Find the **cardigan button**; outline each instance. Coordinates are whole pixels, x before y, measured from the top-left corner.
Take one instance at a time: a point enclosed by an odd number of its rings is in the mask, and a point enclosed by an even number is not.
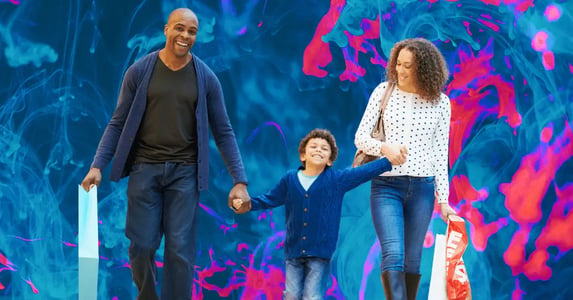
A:
[[[308,198],[310,196],[307,194],[305,194],[305,197]]]
[[[304,208],[304,212],[307,212],[308,210],[308,208]]]
[[[306,254],[306,250],[302,250],[303,255],[305,252]]]
[[[303,226],[306,227],[307,225],[306,221],[305,223],[304,221]]]
[[[306,236],[303,236],[302,239],[305,240],[306,240]]]

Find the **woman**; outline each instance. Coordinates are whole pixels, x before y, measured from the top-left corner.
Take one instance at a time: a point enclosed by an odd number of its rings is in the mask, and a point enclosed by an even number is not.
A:
[[[445,61],[439,50],[429,41],[419,38],[402,40],[393,46],[387,66],[387,82],[380,83],[371,94],[370,99],[355,136],[355,143],[358,149],[372,155],[395,157],[397,148],[406,157],[405,162],[373,180],[371,186],[371,209],[373,221],[382,251],[382,281],[386,299],[415,299],[420,281],[420,264],[425,236],[430,222],[436,196],[443,219],[456,212],[448,204],[449,189],[448,168],[448,149],[451,108],[449,98],[441,91],[449,76]],[[390,82],[395,84],[384,113],[383,121],[387,142],[380,142],[370,136],[377,120],[381,98]]]

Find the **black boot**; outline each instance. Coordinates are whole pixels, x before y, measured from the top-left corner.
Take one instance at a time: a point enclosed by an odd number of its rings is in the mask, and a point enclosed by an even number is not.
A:
[[[399,271],[390,270],[382,272],[382,282],[384,290],[385,295],[387,300],[407,300],[406,293],[406,287],[405,272]]]
[[[410,273],[405,273],[406,286],[407,294],[407,300],[415,300],[418,290],[420,280],[421,276],[420,274]]]

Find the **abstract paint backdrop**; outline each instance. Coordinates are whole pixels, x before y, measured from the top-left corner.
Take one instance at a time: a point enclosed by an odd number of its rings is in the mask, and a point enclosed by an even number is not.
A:
[[[219,76],[250,181],[249,192],[254,195],[270,189],[285,171],[299,166],[297,148],[299,140],[314,127],[328,128],[335,134],[341,151],[335,167],[349,166],[355,149],[352,140],[370,93],[382,79],[390,49],[397,40],[422,36],[434,42],[446,57],[451,73],[446,90],[452,101],[450,157],[451,203],[467,221],[470,244],[464,256],[475,299],[565,299],[573,295],[573,252],[573,140],[573,67],[572,2],[563,0],[382,1],[354,0],[309,1],[230,1],[34,1],[0,0],[0,167],[0,299],[78,299],[77,225],[77,186],[87,172],[100,137],[114,109],[123,71],[138,58],[164,45],[163,26],[170,10],[187,5],[199,15],[200,33],[193,51],[210,65]],[[196,275],[195,299],[280,299],[284,281],[283,242],[285,234],[284,212],[281,208],[236,216],[227,207],[227,194],[232,184],[213,143],[210,190],[202,194]],[[327,299],[381,299],[383,293],[379,279],[380,251],[369,214],[369,183],[346,194],[338,248],[333,259]],[[99,299],[131,299],[135,296],[127,256],[128,241],[123,234],[126,209],[126,181],[109,182],[107,168],[99,192]],[[434,234],[445,232],[445,223],[435,214],[427,235],[423,259],[420,300],[428,294]],[[162,264],[161,248],[156,259],[160,272]]]

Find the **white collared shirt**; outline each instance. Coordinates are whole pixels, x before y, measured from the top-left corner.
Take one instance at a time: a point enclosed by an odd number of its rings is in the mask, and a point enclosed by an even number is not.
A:
[[[409,176],[422,177],[435,176],[435,189],[439,203],[448,203],[449,192],[448,161],[448,150],[451,109],[449,97],[442,93],[438,102],[434,102],[422,99],[416,94],[402,91],[396,86],[389,99],[383,118],[386,142],[393,144],[405,145],[408,149],[407,162],[399,166],[393,166],[392,170],[381,174],[381,176]],[[357,148],[370,155],[379,155],[383,143],[371,137],[371,133],[377,120],[381,100],[388,83],[384,82],[378,85],[372,93],[355,136],[355,144]]]

